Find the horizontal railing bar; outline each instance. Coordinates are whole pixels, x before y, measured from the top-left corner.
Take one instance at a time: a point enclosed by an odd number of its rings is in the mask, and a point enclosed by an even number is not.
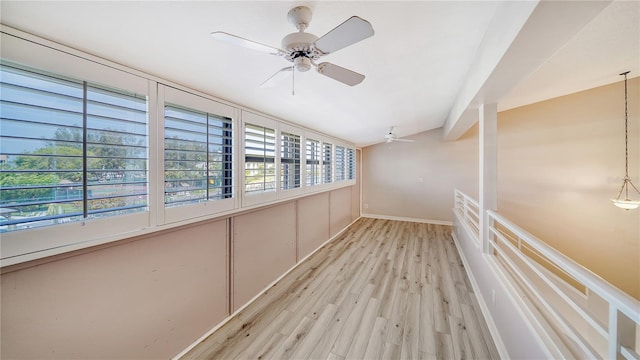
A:
[[[535,253],[537,256],[547,264],[551,266],[578,283],[586,288],[586,285],[582,283],[576,279],[570,274],[553,262],[547,258],[539,254]],[[519,238],[510,235],[497,229],[495,231],[499,231],[502,235],[515,242],[518,242]],[[528,242],[525,241],[524,243],[520,243],[520,246],[528,250],[532,251],[537,250],[530,246]],[[519,250],[522,251],[522,249]]]
[[[597,355],[596,351],[590,347],[588,343],[565,318],[564,316],[555,310],[553,306],[547,302],[543,295],[539,292],[534,284],[519,271],[518,267],[502,248],[495,246],[494,250],[500,254],[504,263],[509,265],[512,270],[511,273],[516,274],[525,285],[529,288],[532,293],[556,319],[560,319],[559,323],[565,332],[585,353],[590,354],[593,358]],[[502,238],[505,245],[509,248],[537,274],[542,277],[545,276],[538,273],[540,272],[529,264],[527,259],[510,243],[506,239]],[[501,236],[497,233],[493,232],[499,237]]]
[[[507,239],[498,231],[493,226],[488,229],[498,237],[502,242],[506,246],[537,275],[549,286],[568,304],[596,330],[605,338],[607,338],[608,333],[604,326],[596,321],[591,315],[587,313],[577,304],[570,298],[555,284],[548,278],[548,276],[535,266],[533,260],[532,260],[523,254]],[[501,247],[495,246],[493,247],[497,250],[502,251]],[[533,291],[534,286],[532,285],[528,285]]]
[[[634,299],[630,296],[607,282],[595,274],[546,244],[531,234],[509,222],[509,221],[494,211],[488,210],[487,212],[490,217],[496,220],[517,236],[529,243],[532,247],[550,260],[556,263],[560,266],[570,275],[589,288],[624,314],[630,319],[636,323],[640,323],[640,313],[636,310],[640,308],[640,302]]]
[[[628,360],[640,360],[640,355],[634,351],[634,350],[624,346],[621,346],[620,350],[620,354],[625,358]]]

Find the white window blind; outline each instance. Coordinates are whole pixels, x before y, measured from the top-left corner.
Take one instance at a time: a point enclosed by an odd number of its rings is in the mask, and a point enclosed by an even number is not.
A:
[[[234,197],[233,184],[233,168],[232,147],[233,137],[232,120],[228,118],[171,104],[165,104],[165,161],[165,205],[169,207],[195,203],[211,200],[219,200]]]
[[[281,146],[280,150],[281,158],[280,162],[281,170],[281,189],[284,190],[300,188],[301,173],[301,169],[300,165],[301,161],[300,136],[286,132],[281,132]]]
[[[356,166],[355,149],[349,148],[347,150],[347,180],[351,180],[355,179],[356,170]]]
[[[323,183],[327,184],[333,182],[333,174],[332,170],[333,166],[333,144],[324,142],[323,145]]]
[[[146,96],[98,86],[89,83],[3,63],[0,67],[0,202],[0,231],[10,231],[94,218],[133,213],[147,210],[148,174],[147,103]]]
[[[317,185],[322,183],[321,172],[321,148],[319,140],[307,139],[306,142],[306,186],[312,186]]]
[[[275,154],[276,141],[274,129],[246,123],[245,126],[244,140],[245,144],[245,194],[252,194],[268,192],[272,192],[276,190],[276,177]]]
[[[336,146],[335,151],[335,181],[342,181],[346,180],[346,151],[345,147],[341,146]]]

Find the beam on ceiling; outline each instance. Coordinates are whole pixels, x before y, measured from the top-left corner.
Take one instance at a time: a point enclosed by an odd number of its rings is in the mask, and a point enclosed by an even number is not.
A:
[[[600,1],[557,1],[505,2],[498,9],[481,43],[473,65],[468,72],[467,78],[443,126],[445,140],[452,141],[458,139],[478,121],[478,108],[484,103],[499,103],[501,98],[508,94],[519,82],[531,75],[537,70],[599,13],[610,4],[611,0]]]

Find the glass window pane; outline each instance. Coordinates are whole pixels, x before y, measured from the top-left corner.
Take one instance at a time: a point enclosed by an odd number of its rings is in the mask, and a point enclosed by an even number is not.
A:
[[[165,206],[169,207],[201,202],[211,200],[219,200],[233,197],[232,154],[232,123],[230,119],[207,113],[170,104],[165,104]]]
[[[333,164],[332,165],[333,155],[333,145],[329,143],[323,143],[323,183],[333,183],[333,174],[332,170]]]
[[[340,146],[336,146],[335,151],[335,181],[344,181],[346,178],[346,152],[344,147]]]
[[[93,183],[87,190],[87,210],[89,218],[101,217],[124,214],[146,210],[148,190],[147,186],[148,170],[148,146],[146,98],[132,93],[89,85],[86,90],[87,96],[86,110],[87,114],[87,173],[92,175],[87,179]]]
[[[347,149],[347,176],[349,180],[351,180],[355,179],[356,168],[355,167],[355,150],[351,148]]]
[[[281,136],[281,189],[284,190],[298,188],[301,186],[300,181],[301,174],[300,161],[301,163],[300,154],[300,136],[282,131]]]
[[[321,184],[322,180],[321,175],[321,163],[320,165],[321,151],[320,143],[318,140],[308,139],[306,141],[306,182],[307,186],[311,186]]]
[[[99,208],[102,216],[106,216],[147,210],[147,103],[145,97],[118,90],[108,89],[3,62],[0,67],[0,219],[4,224],[0,231],[11,231],[79,220],[94,217],[94,210]]]
[[[276,191],[276,186],[275,147],[275,130],[260,126],[249,124],[245,124],[245,194],[251,194]]]

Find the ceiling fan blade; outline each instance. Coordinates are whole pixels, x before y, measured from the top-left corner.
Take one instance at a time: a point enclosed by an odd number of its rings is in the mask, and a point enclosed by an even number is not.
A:
[[[316,40],[315,45],[314,43],[315,48],[325,54],[329,54],[348,46],[354,44],[375,34],[372,25],[367,21],[357,16],[353,16],[323,36]]]
[[[284,50],[256,42],[234,35],[225,32],[217,31],[210,34],[214,39],[226,42],[235,45],[241,46],[247,48],[274,55],[281,55],[285,53]]]
[[[408,139],[398,138],[396,138],[392,141],[407,142],[414,142],[414,140]]]
[[[293,66],[289,66],[281,69],[274,74],[263,82],[263,83],[259,86],[264,88],[268,87],[272,87],[276,85],[286,78],[288,77],[288,73],[292,71],[293,71]]]
[[[364,80],[365,76],[356,72],[347,69],[328,62],[324,62],[317,65],[317,71],[321,74],[343,83],[347,85],[352,86],[356,85],[360,83]]]

